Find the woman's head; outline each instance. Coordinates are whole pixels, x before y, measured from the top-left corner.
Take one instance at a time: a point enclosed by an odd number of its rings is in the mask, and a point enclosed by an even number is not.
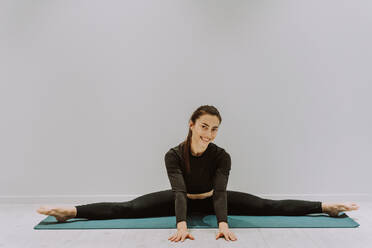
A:
[[[216,115],[212,115],[208,113],[201,115],[194,121],[190,120],[189,123],[189,131],[192,135],[191,140],[193,144],[197,144],[198,147],[201,147],[206,148],[210,142],[212,142],[215,138],[217,134],[218,128],[220,123],[220,119]]]
[[[190,169],[189,158],[189,154],[191,142],[197,146],[207,149],[208,144],[214,140],[218,132],[218,128],[222,121],[219,111],[213,106],[207,105],[202,105],[195,110],[192,114],[189,121],[189,130],[188,135],[184,143],[184,149],[183,153],[185,159],[187,172],[189,173]],[[202,140],[204,139],[209,139],[206,141]]]

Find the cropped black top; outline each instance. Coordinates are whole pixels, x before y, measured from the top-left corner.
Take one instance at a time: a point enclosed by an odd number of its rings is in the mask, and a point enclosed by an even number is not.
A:
[[[187,193],[192,194],[198,194],[208,192],[213,189],[213,200],[214,208],[218,223],[222,221],[227,222],[227,194],[226,189],[231,168],[231,157],[224,149],[211,142],[201,156],[193,156],[189,151],[190,163],[190,174],[186,174],[186,167],[183,154],[183,142],[172,148],[166,153],[164,158],[168,177],[174,194],[175,206],[176,222],[186,221],[187,207]]]

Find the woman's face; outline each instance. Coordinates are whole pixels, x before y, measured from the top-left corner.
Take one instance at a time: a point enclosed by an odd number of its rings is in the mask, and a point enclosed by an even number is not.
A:
[[[190,128],[192,131],[192,140],[202,147],[207,147],[209,143],[213,141],[215,138],[217,134],[219,125],[219,120],[217,116],[213,115],[206,114],[201,116],[197,119],[195,124],[193,124],[191,120],[189,123]]]

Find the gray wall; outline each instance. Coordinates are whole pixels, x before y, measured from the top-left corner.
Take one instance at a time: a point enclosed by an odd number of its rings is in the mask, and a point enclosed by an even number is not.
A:
[[[305,1],[198,1],[42,1],[10,0],[0,2],[0,111],[0,165],[0,195],[3,199],[44,196],[75,195],[138,195],[170,188],[163,159],[166,152],[185,138],[188,130],[187,123],[192,112],[200,105],[207,104],[217,106],[223,118],[220,130],[214,143],[226,149],[232,155],[232,168],[228,188],[253,194],[316,194],[371,194],[372,134],[371,101],[372,17],[372,1],[333,1],[329,0]]]

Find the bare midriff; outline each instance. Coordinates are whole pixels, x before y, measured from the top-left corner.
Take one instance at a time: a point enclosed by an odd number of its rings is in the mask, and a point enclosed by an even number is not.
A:
[[[205,193],[195,194],[191,194],[187,193],[187,197],[191,199],[204,199],[213,195],[213,189],[210,191]]]

